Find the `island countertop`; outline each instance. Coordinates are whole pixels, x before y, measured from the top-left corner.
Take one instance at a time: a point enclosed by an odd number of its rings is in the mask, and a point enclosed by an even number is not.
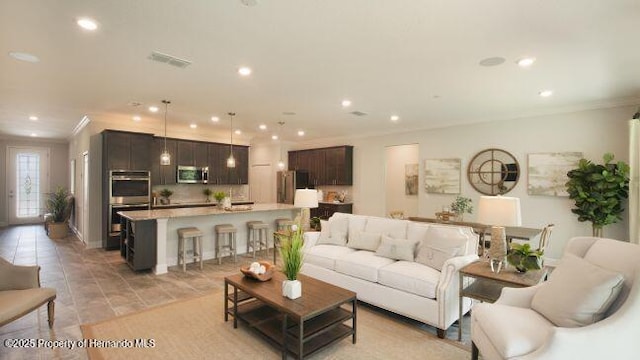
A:
[[[221,210],[215,207],[197,207],[185,208],[163,209],[124,211],[119,212],[119,215],[129,220],[136,221],[176,218],[215,215],[240,213],[259,212],[278,210],[292,210],[297,208],[293,205],[276,203],[267,203],[265,204],[257,204],[246,206],[240,206],[232,207],[233,210]]]

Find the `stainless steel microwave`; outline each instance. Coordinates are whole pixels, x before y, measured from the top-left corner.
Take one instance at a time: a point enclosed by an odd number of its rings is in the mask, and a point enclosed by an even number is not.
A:
[[[177,166],[177,183],[208,183],[208,167],[182,166]]]

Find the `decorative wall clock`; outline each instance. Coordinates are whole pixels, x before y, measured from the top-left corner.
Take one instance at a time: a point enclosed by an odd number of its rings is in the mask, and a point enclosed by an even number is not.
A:
[[[486,195],[494,195],[505,194],[512,190],[516,185],[519,179],[520,169],[518,162],[512,154],[504,150],[495,148],[491,148],[482,151],[475,155],[469,164],[467,173],[470,184],[480,193]]]

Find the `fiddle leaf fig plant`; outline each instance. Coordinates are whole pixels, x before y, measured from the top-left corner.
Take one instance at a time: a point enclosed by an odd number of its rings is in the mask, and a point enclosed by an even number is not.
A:
[[[624,212],[623,203],[624,199],[628,198],[629,186],[629,165],[621,161],[613,164],[614,154],[606,153],[603,157],[604,164],[596,164],[586,159],[581,159],[577,168],[572,170],[567,173],[569,180],[566,184],[570,199],[574,200],[575,206],[571,211],[578,216],[578,221],[583,222],[587,221],[592,222],[593,236],[602,236],[603,227],[620,221]]]

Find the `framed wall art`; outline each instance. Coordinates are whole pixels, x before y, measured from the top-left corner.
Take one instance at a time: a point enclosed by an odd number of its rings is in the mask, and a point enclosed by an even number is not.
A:
[[[427,193],[452,194],[460,194],[460,183],[461,159],[425,159],[425,189]]]
[[[580,160],[584,155],[580,152],[557,152],[553,153],[538,153],[528,154],[528,195],[553,196],[568,197],[565,184],[568,181],[567,172],[577,167]]]
[[[405,164],[405,195],[418,195],[418,171],[419,164]]]

